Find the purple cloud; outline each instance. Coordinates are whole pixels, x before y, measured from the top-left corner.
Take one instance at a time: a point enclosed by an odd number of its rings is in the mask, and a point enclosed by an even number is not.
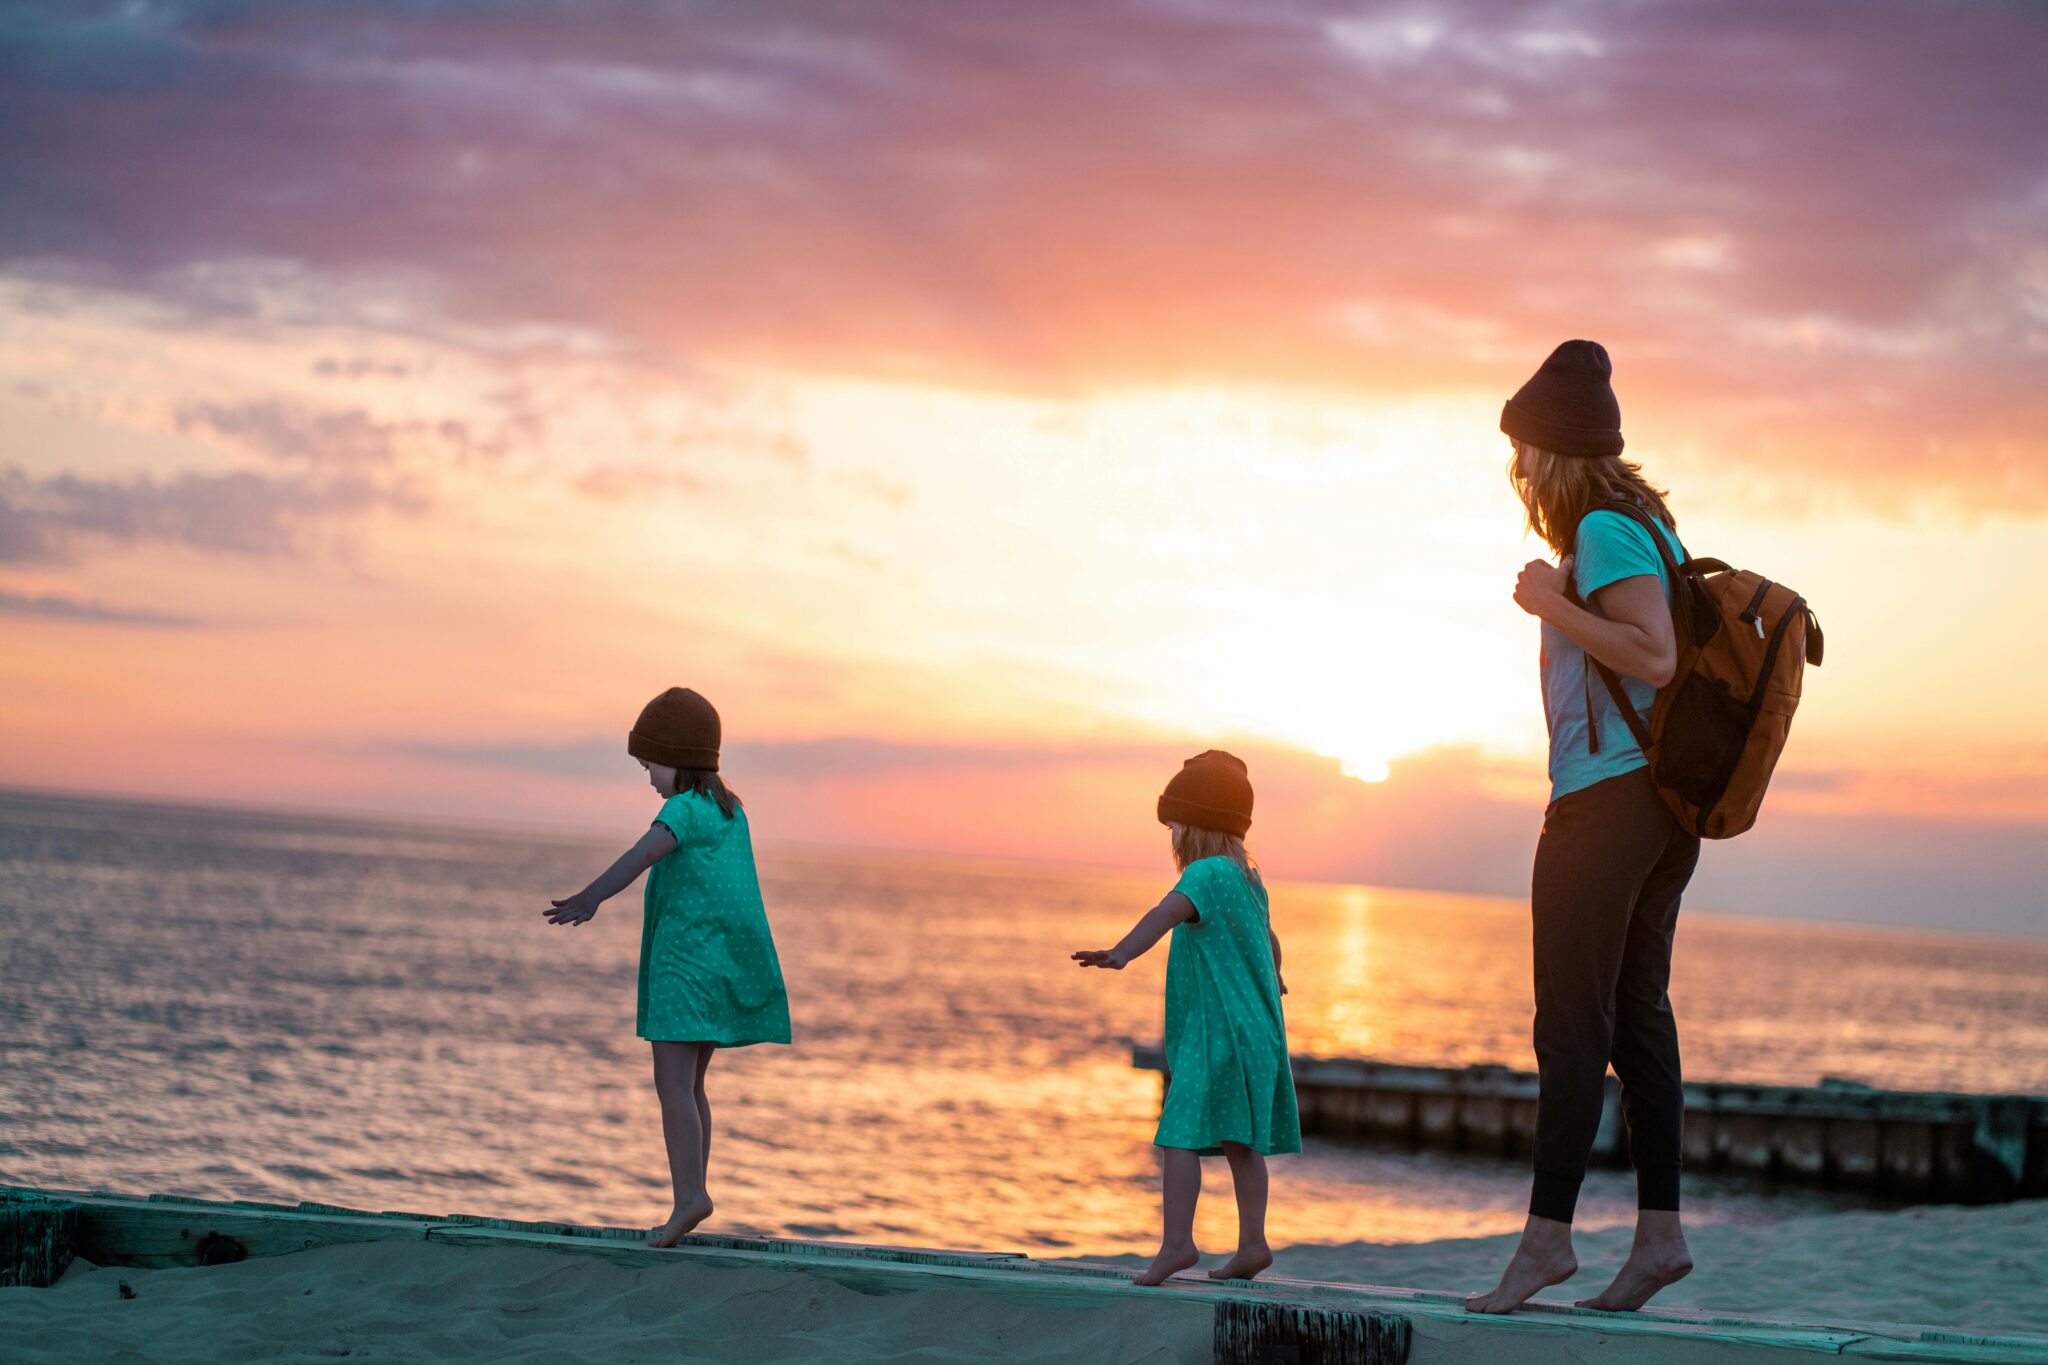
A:
[[[258,450],[279,459],[314,464],[335,462],[373,464],[388,462],[393,455],[397,433],[392,425],[375,421],[359,410],[310,411],[272,399],[238,404],[200,403],[187,406],[176,415],[180,431],[209,433]]]
[[[192,627],[202,624],[200,619],[189,615],[113,607],[94,601],[86,601],[55,595],[31,596],[0,589],[0,614],[43,617],[63,620],[176,628]]]
[[[186,472],[161,480],[146,475],[123,479],[95,479],[67,473],[39,479],[11,466],[0,470],[0,562],[70,562],[86,542],[175,544],[201,550],[254,557],[291,556],[308,552],[336,523],[378,507],[413,512],[425,506],[416,492],[351,476],[318,481],[300,477],[271,477],[252,472],[202,473]]]
[[[461,458],[476,456],[492,459],[504,454],[516,441],[536,437],[542,425],[538,416],[517,407],[524,400],[516,394],[498,400],[511,411],[496,430],[482,433],[468,422],[453,419],[384,421],[356,408],[326,409],[271,398],[235,403],[202,402],[185,405],[175,416],[178,430],[211,435],[279,460],[311,466],[389,464],[403,447],[423,446]]]

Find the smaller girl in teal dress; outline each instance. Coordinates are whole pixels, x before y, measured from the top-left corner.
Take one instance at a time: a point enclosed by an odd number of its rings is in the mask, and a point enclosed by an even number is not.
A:
[[[551,924],[580,925],[593,917],[599,905],[647,871],[638,994],[637,1035],[650,1040],[674,1194],[673,1212],[648,1240],[655,1247],[673,1246],[714,1211],[706,1183],[712,1124],[704,1080],[716,1048],[792,1040],[786,993],[759,886],[745,811],[717,773],[721,723],[712,704],[691,689],[671,688],[645,706],[626,743],[664,802],[648,832],[589,886],[543,912]]]
[[[1213,749],[1187,761],[1159,799],[1158,818],[1170,828],[1179,882],[1113,949],[1075,952],[1079,965],[1120,970],[1171,931],[1165,1006],[1166,1091],[1155,1142],[1163,1151],[1163,1232],[1160,1252],[1135,1282],[1155,1286],[1199,1261],[1192,1228],[1201,1184],[1200,1156],[1222,1154],[1230,1164],[1239,1216],[1238,1247],[1232,1258],[1208,1273],[1218,1279],[1250,1279],[1271,1265],[1273,1257],[1264,1235],[1268,1185],[1265,1155],[1300,1151],[1298,1116],[1285,1033],[1279,941],[1271,929],[1266,888],[1242,841],[1251,823],[1252,789],[1243,761]]]

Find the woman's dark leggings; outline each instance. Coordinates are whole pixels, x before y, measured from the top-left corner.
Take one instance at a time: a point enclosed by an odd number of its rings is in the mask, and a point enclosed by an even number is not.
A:
[[[1602,1112],[1605,1078],[1610,1062],[1619,1080],[1641,1209],[1678,1210],[1683,1102],[1678,1036],[1667,989],[1680,898],[1696,866],[1701,842],[1680,830],[1643,768],[1567,794],[1549,807],[1535,858],[1532,898],[1536,1010],[1534,1037],[1540,1077],[1531,1214],[1570,1223]]]

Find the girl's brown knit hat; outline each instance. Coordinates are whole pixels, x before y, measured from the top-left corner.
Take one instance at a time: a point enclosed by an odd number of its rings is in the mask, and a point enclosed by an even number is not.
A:
[[[673,686],[645,705],[628,737],[628,754],[652,764],[682,769],[718,770],[722,723],[713,705],[694,690]]]
[[[1157,813],[1161,823],[1190,825],[1244,837],[1252,821],[1253,792],[1245,762],[1222,750],[1209,750],[1185,761],[1182,769],[1169,781],[1158,802]]]

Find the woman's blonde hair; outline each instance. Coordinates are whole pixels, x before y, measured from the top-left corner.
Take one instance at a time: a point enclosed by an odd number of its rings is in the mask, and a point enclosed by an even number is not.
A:
[[[1543,539],[1560,558],[1571,554],[1578,525],[1586,513],[1604,503],[1620,500],[1635,500],[1673,531],[1677,525],[1666,504],[1667,493],[1654,487],[1642,476],[1640,465],[1619,456],[1562,456],[1511,437],[1515,453],[1508,467],[1509,479],[1525,507],[1528,527]]]
[[[1249,853],[1242,838],[1222,831],[1179,823],[1168,823],[1177,870],[1183,870],[1194,862],[1213,857],[1226,857],[1240,866],[1255,885],[1262,885],[1262,879],[1256,862]]]

